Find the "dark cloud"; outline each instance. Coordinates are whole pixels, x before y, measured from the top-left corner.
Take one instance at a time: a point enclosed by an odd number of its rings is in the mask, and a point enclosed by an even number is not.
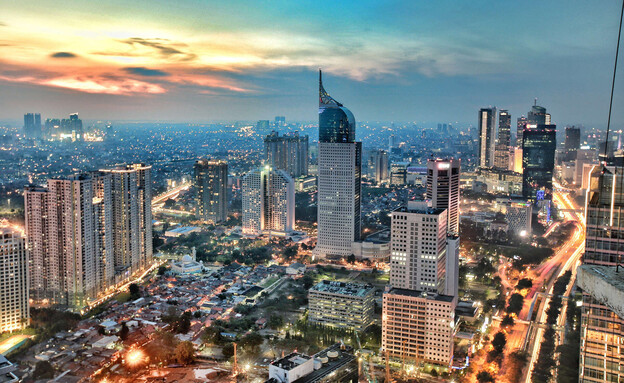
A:
[[[144,76],[148,76],[159,77],[169,76],[169,73],[159,70],[155,69],[151,69],[143,67],[127,67],[122,69],[128,73]]]
[[[161,39],[157,38],[153,39],[149,39],[137,37],[121,40],[118,41],[132,46],[139,45],[155,49],[164,57],[173,58],[183,61],[189,61],[194,60],[197,56],[190,52],[185,52],[181,49],[188,46],[181,43],[174,43],[167,39]]]
[[[4,27],[9,26],[5,23],[0,21],[0,27]]]
[[[56,52],[52,54],[51,53],[50,57],[57,58],[73,58],[77,57],[77,55],[73,53],[69,52]]]

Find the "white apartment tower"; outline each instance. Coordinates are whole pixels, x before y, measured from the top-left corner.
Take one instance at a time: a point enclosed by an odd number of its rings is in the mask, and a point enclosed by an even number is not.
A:
[[[327,93],[320,80],[319,85],[319,129],[318,162],[318,232],[317,245],[314,251],[315,256],[322,257],[345,257],[352,254],[352,244],[360,240],[361,230],[361,142],[355,142],[355,119],[351,112]]]
[[[391,260],[390,283],[393,287],[405,289],[439,293],[444,293],[445,285],[447,246],[447,210],[429,207],[427,201],[410,201],[407,206],[399,208],[392,212],[391,235]]]
[[[242,178],[242,191],[243,215],[242,219],[243,229],[243,234],[253,236],[264,234],[283,236],[287,235],[294,231],[295,221],[295,199],[294,194],[295,184],[291,176],[285,170],[272,170],[269,166],[251,171]]]
[[[28,258],[26,246],[24,237],[18,231],[8,228],[0,227],[0,333],[22,329],[28,324],[29,314]]]

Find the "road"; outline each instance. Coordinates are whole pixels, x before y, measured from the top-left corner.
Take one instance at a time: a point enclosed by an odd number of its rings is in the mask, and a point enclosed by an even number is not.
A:
[[[573,272],[572,281],[566,290],[566,295],[570,293],[576,272],[576,268],[584,251],[585,233],[585,224],[583,214],[576,212],[564,212],[565,220],[574,220],[577,226],[575,232],[567,242],[558,251],[556,255],[543,265],[534,270],[536,277],[541,278],[542,286],[547,274],[540,274],[545,271],[552,276],[548,280],[546,293],[551,295],[555,280],[569,270]],[[530,359],[528,367],[522,381],[530,382],[532,369],[539,354],[544,331],[542,328],[536,328],[532,326],[525,336],[525,340],[528,341],[527,351]],[[568,210],[577,210],[578,208],[569,196],[567,192],[561,191],[556,191],[553,195],[553,202],[558,206]],[[546,316],[545,312],[551,298],[545,297],[538,306],[536,313],[536,318],[535,323],[544,323]],[[559,184],[555,183],[555,188],[560,188]],[[560,316],[558,323],[563,323]]]
[[[172,189],[171,189],[164,193],[157,196],[152,199],[152,205],[155,205],[163,203],[168,199],[171,198],[176,197],[181,191],[189,188],[191,184],[189,183],[184,183]]]

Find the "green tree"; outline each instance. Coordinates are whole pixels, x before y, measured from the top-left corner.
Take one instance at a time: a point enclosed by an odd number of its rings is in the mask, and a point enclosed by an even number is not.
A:
[[[164,275],[167,269],[166,266],[163,265],[159,267],[158,270],[157,274],[161,276]]]
[[[131,296],[132,299],[137,299],[141,297],[140,288],[136,283],[133,283],[129,285],[129,292]]]
[[[521,294],[515,293],[510,297],[508,305],[507,310],[509,314],[514,313],[518,315],[522,309],[524,301],[524,297]]]
[[[276,329],[282,326],[283,326],[284,322],[283,317],[279,315],[275,314],[272,314],[267,322],[267,326],[272,329]]]
[[[126,340],[129,334],[129,329],[125,321],[121,323],[123,324],[122,325],[118,335],[121,340],[124,341]]]
[[[497,355],[498,355],[502,354],[506,345],[507,341],[506,335],[504,333],[499,331],[495,335],[492,341],[492,345]]]
[[[504,327],[512,327],[515,325],[515,321],[513,317],[509,315],[506,315],[501,322],[501,326]]]
[[[264,338],[260,334],[256,332],[252,332],[244,336],[240,341],[240,346],[250,351],[257,351],[259,347],[263,344]]]
[[[176,359],[179,364],[187,365],[193,363],[195,356],[195,352],[194,347],[192,342],[188,341],[183,341],[177,345],[175,349],[175,353]]]
[[[222,353],[225,358],[227,359],[231,358],[234,354],[234,347],[233,343],[227,343],[223,346],[222,351]]]
[[[47,361],[38,361],[35,366],[35,371],[34,369],[33,377],[36,379],[53,379],[55,371],[52,365]]]
[[[533,284],[531,279],[527,278],[522,278],[518,283],[516,287],[517,290],[529,289],[532,288]]]
[[[347,258],[347,262],[351,264],[355,264],[356,260],[356,258],[354,254],[350,254]]]
[[[485,371],[480,371],[477,375],[477,381],[480,383],[494,383],[495,381],[494,377],[492,376],[490,372],[483,370]]]

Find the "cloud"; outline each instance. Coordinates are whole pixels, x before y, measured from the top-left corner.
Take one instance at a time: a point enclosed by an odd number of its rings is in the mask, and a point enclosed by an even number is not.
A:
[[[0,27],[6,27],[9,25],[5,23],[3,23],[5,22],[0,21]]]
[[[181,50],[187,48],[187,44],[172,42],[171,40],[158,38],[147,38],[133,37],[118,41],[129,45],[133,47],[140,46],[150,48],[155,50],[163,57],[170,58],[182,61],[192,61],[197,57],[194,53]]]
[[[77,57],[77,55],[73,53],[69,52],[55,52],[50,55],[50,57],[57,58],[73,58]]]
[[[143,67],[127,67],[122,69],[129,74],[134,74],[142,76],[146,76],[151,77],[149,76],[160,77],[169,76],[170,74],[166,72],[156,69],[151,69]]]

